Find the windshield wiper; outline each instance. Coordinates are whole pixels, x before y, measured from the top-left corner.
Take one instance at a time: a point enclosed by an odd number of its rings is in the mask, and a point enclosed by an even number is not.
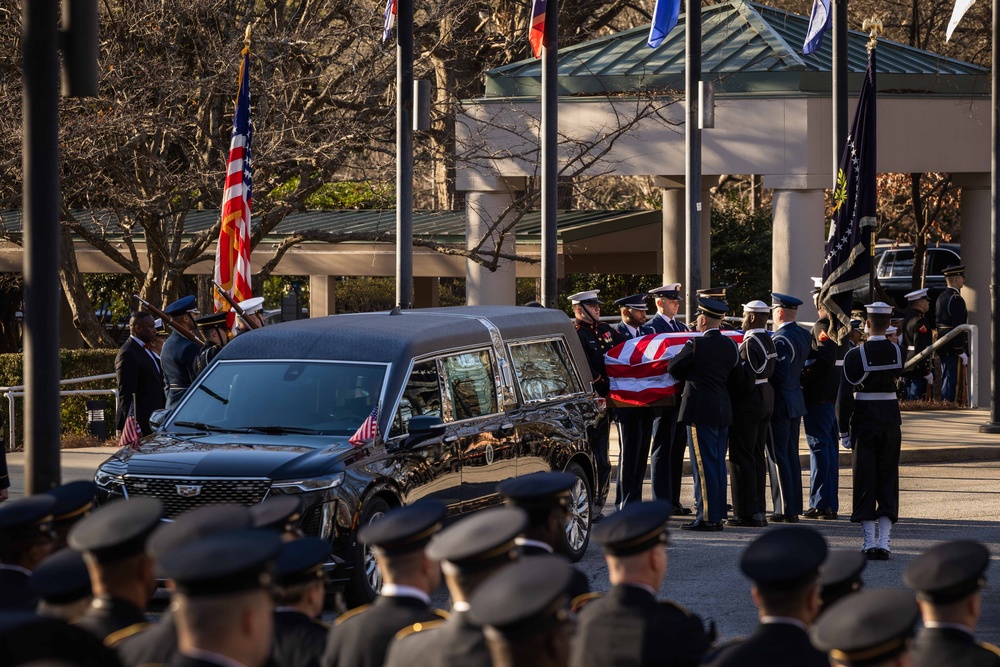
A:
[[[310,434],[314,435],[327,433],[325,431],[309,428],[285,426],[250,426],[246,428],[246,432],[252,433],[273,434],[282,434],[286,433],[303,434]]]
[[[242,429],[234,429],[213,425],[206,424],[201,422],[183,421],[174,421],[173,425],[178,426],[187,427],[209,432],[230,433],[243,433],[248,431]]]

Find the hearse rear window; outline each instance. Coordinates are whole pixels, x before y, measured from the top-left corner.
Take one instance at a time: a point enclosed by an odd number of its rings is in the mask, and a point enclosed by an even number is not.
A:
[[[562,340],[554,339],[545,341],[517,342],[508,344],[516,376],[525,402],[542,401],[581,392],[580,385],[569,361],[568,350]]]

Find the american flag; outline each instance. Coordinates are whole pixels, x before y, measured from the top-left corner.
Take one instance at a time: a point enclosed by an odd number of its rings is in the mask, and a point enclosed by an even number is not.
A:
[[[529,40],[532,50],[533,55],[536,59],[541,56],[545,33],[545,23],[547,7],[547,0],[533,0],[532,9],[531,23],[529,35]]]
[[[612,348],[605,356],[605,366],[610,385],[609,397],[614,402],[625,405],[643,406],[650,405],[659,400],[678,394],[682,388],[681,383],[666,372],[669,360],[677,354],[689,339],[702,335],[698,331],[666,334],[653,334],[631,339]],[[723,334],[731,338],[737,343],[742,343],[743,333],[738,331],[723,331]]]
[[[119,447],[128,447],[132,449],[138,449],[141,432],[135,414],[135,399],[134,397],[130,404],[129,410],[121,432],[119,443]]]
[[[387,41],[395,24],[395,20],[398,13],[397,0],[387,0],[384,16],[384,21],[383,42]]]
[[[379,408],[377,404],[372,411],[359,428],[349,440],[349,443],[355,446],[360,446],[374,440],[378,435],[378,418]]]
[[[223,200],[220,234],[216,255],[214,279],[237,303],[252,297],[251,281],[250,249],[252,194],[251,155],[252,133],[249,82],[250,56],[248,46],[243,50],[236,110],[234,118]],[[219,296],[215,295],[215,311],[229,310],[229,304]],[[235,326],[235,314],[230,312],[227,322],[230,327]]]

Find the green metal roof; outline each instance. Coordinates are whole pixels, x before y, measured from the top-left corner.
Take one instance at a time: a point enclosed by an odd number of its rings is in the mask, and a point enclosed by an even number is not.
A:
[[[734,0],[702,9],[703,70],[706,80],[715,80],[717,94],[830,94],[832,34],[827,34],[820,49],[807,57],[800,52],[808,27],[808,17],[754,3]],[[559,95],[596,95],[645,91],[684,90],[686,16],[682,13],[678,24],[656,50],[647,47],[648,25],[559,49]],[[950,95],[989,94],[990,78],[985,68],[879,38],[878,43],[878,84],[880,91],[904,94],[931,94]],[[541,84],[541,59],[530,59],[506,65],[487,72],[486,97],[540,96]],[[851,89],[857,90],[867,65],[867,33],[850,30],[848,38],[848,55]]]

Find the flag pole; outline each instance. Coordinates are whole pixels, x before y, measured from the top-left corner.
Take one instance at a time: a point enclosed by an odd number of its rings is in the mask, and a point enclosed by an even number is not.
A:
[[[699,83],[701,79],[702,57],[701,20],[701,0],[686,0],[686,83],[685,88],[687,109],[685,125],[686,157],[685,197],[686,201],[686,304],[687,308],[686,319],[688,326],[692,325],[697,304],[696,291],[702,287],[701,254],[701,219],[702,155],[699,100]]]
[[[997,166],[999,148],[998,143],[998,130],[1000,130],[1000,96],[998,96],[998,67],[1000,67],[1000,54],[997,49],[1000,44],[1000,0],[992,0],[992,57],[991,85],[992,118],[991,191],[991,249],[992,253],[990,291],[991,299],[990,349],[991,364],[990,421],[980,426],[979,431],[985,433],[1000,433],[1000,349],[1000,288],[996,285],[999,278],[1000,254],[998,210],[1000,191],[1000,177]],[[985,347],[977,346],[976,351]]]
[[[877,233],[877,228],[874,223],[871,227],[869,246],[869,303],[875,303],[875,287],[876,269],[874,260],[875,256]],[[877,38],[883,31],[883,25],[880,19],[873,16],[863,22],[863,30],[868,30],[870,38],[866,45],[866,47],[869,53],[877,47]],[[877,89],[875,93],[877,96]]]
[[[397,11],[397,82],[396,155],[397,161],[396,180],[396,305],[402,309],[413,308],[413,131],[412,126],[413,104],[413,41],[414,35],[413,0],[398,0]]]
[[[542,53],[542,114],[540,131],[541,151],[541,255],[541,293],[543,305],[547,308],[556,308],[558,291],[558,246],[557,229],[558,165],[557,147],[558,129],[558,0],[547,0],[545,11],[544,37]]]

